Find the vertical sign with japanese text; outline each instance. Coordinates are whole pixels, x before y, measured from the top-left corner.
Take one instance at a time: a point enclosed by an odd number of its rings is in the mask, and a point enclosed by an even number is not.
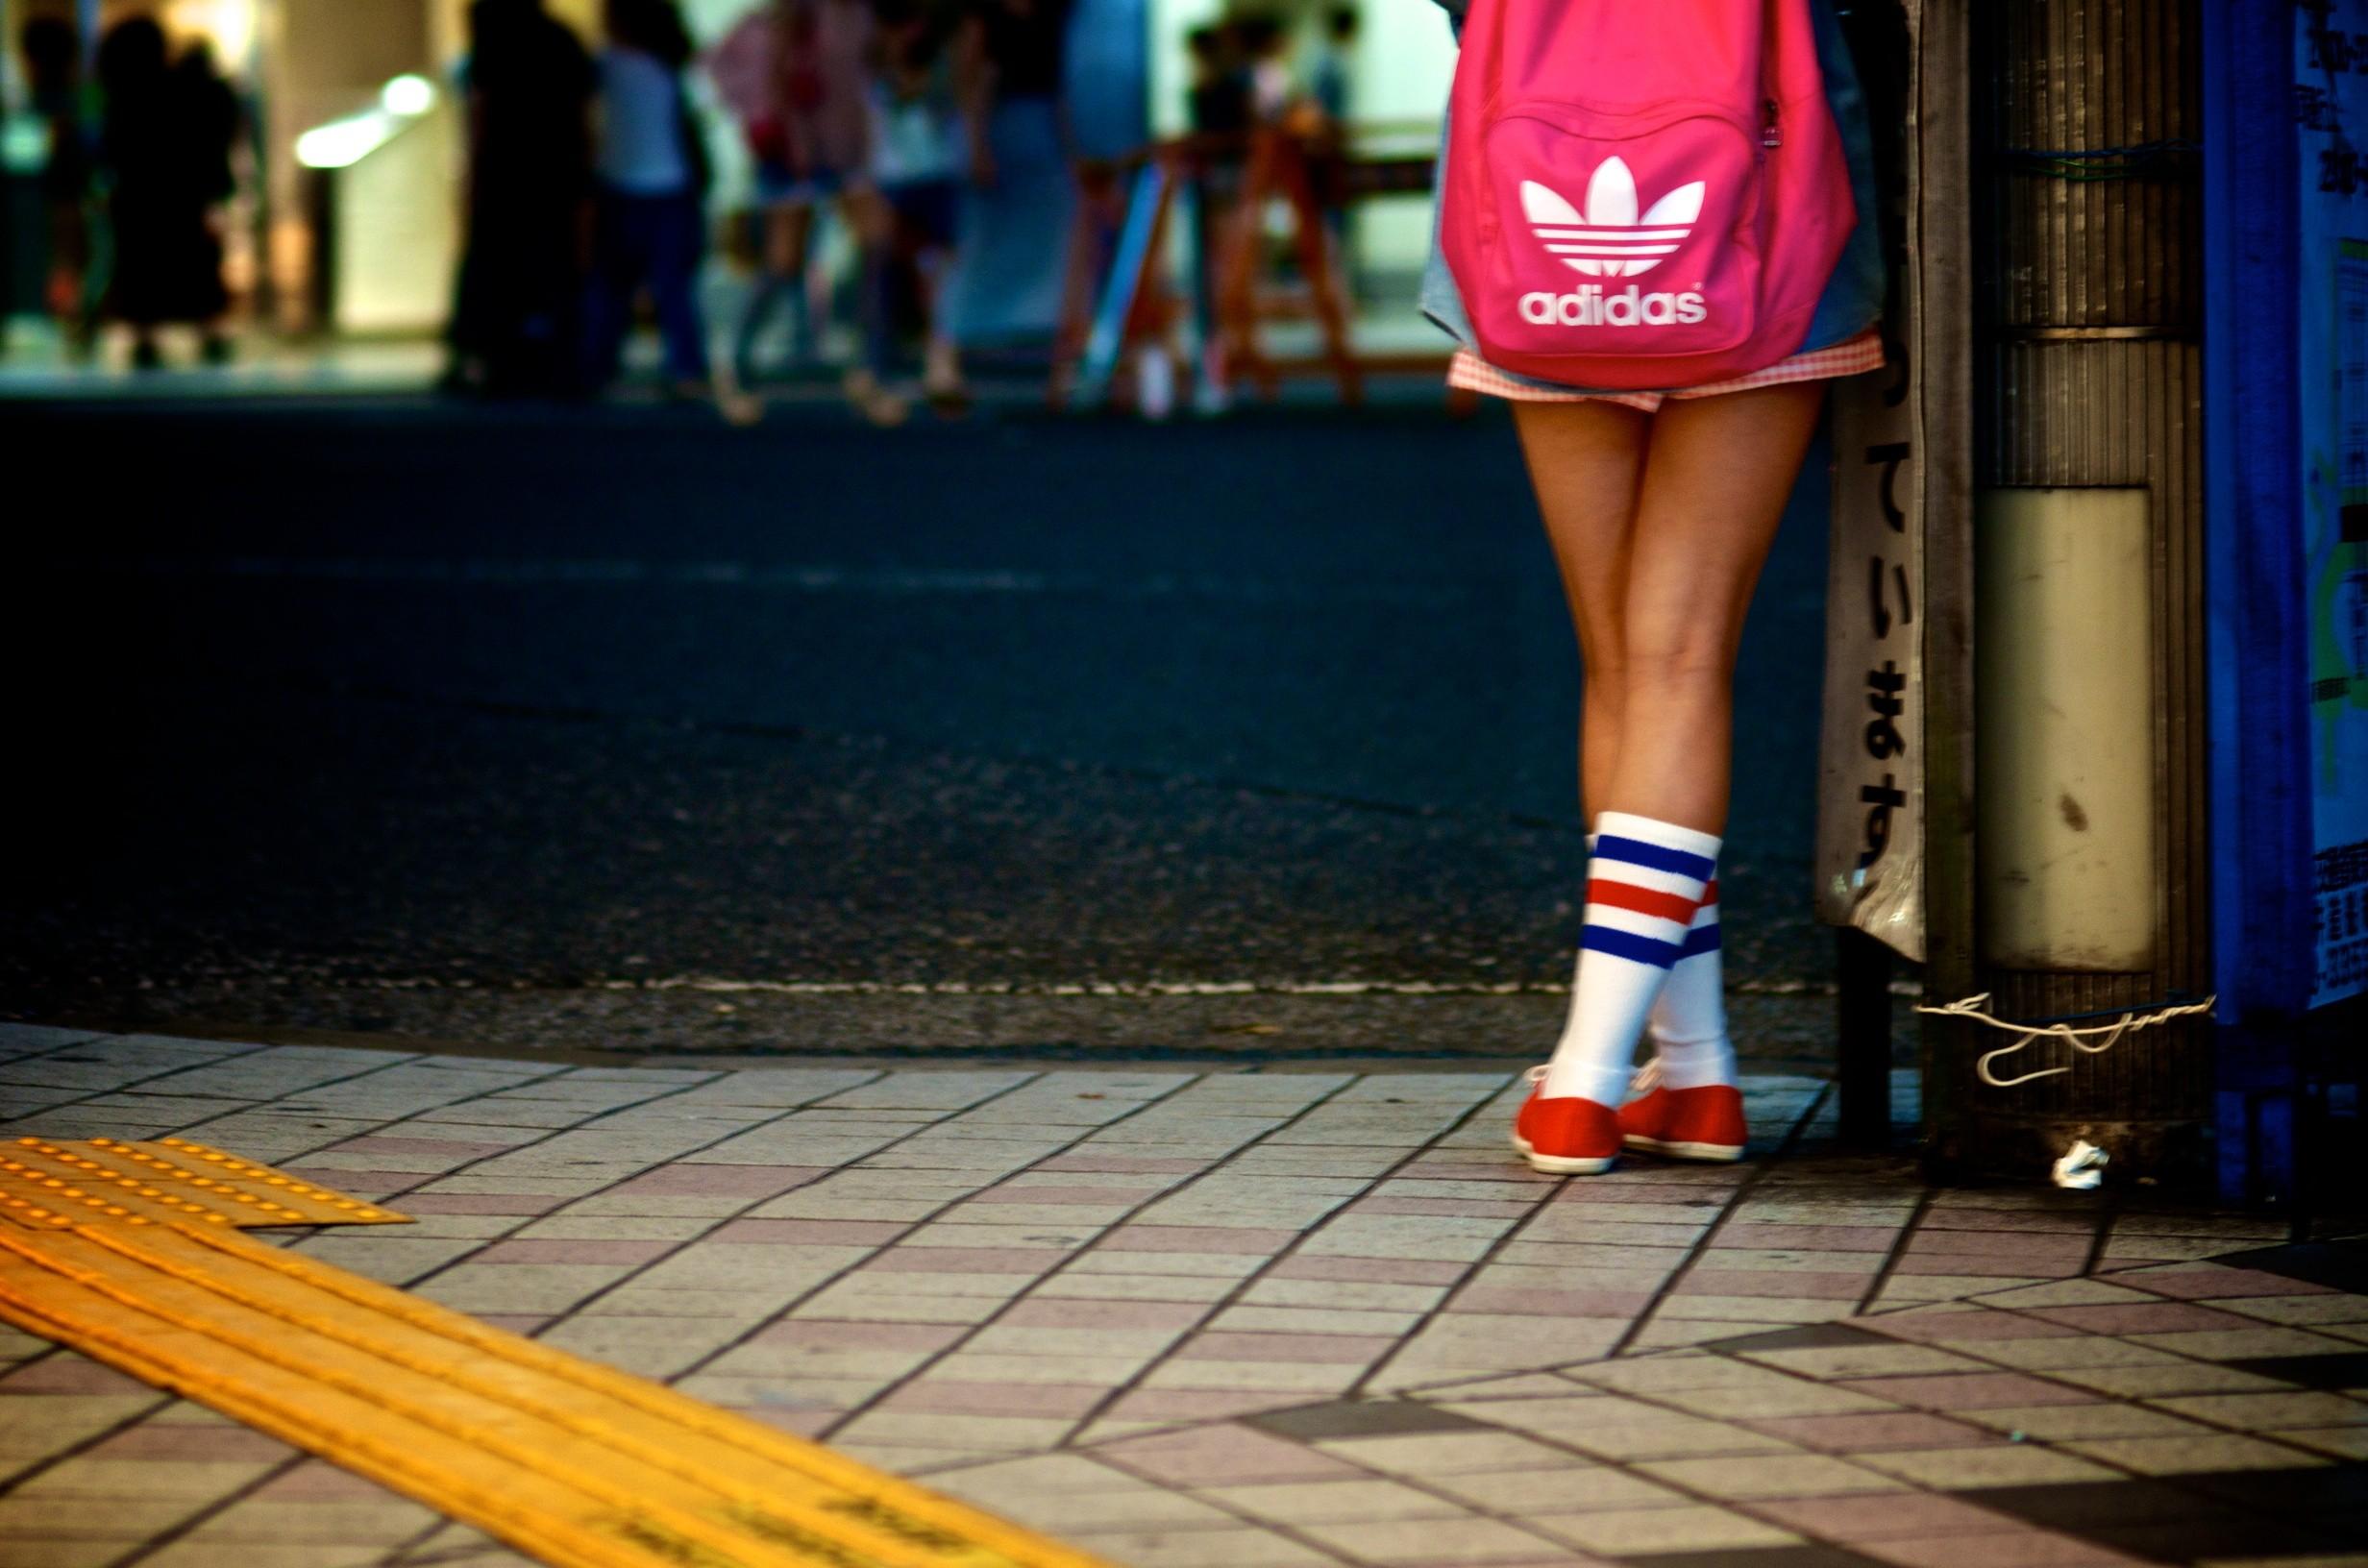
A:
[[[1923,959],[1921,627],[1916,620],[1923,557],[1915,447],[1916,377],[1895,341],[1887,373],[1838,386],[1832,413],[1835,464],[1829,569],[1827,660],[1820,760],[1821,789],[1815,857],[1817,913],[1822,920],[1865,930],[1912,961]]]
[[[2368,169],[2360,144],[2368,138],[2368,0],[2307,0],[2296,7],[2295,104],[2301,183],[2297,362],[2299,367],[2306,610],[2308,641],[2308,711],[2315,965],[2313,1007],[2368,991]]]
[[[1922,422],[1922,380],[1908,346],[1917,341],[1914,257],[1892,257],[1900,285],[1886,334],[1889,359],[1883,374],[1837,382],[1832,404],[1833,474],[1818,822],[1813,860],[1815,909],[1822,921],[1864,930],[1913,962],[1924,958],[1921,595],[1923,562],[1921,472],[1917,443]],[[1912,61],[1921,5],[1911,0],[1903,7]]]

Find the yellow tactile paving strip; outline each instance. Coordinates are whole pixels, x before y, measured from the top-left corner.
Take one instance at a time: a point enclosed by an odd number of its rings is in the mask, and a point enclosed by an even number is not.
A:
[[[0,1317],[332,1458],[556,1565],[606,1568],[1096,1568],[1098,1559],[772,1429],[336,1269],[234,1234],[238,1226],[386,1221],[402,1217],[199,1145],[26,1141],[10,1147],[1,1173]]]
[[[197,1142],[172,1138],[154,1141],[49,1139],[26,1136],[0,1146],[0,1217],[22,1218],[38,1209],[78,1218],[127,1221],[181,1221],[234,1227],[405,1222],[407,1217]]]

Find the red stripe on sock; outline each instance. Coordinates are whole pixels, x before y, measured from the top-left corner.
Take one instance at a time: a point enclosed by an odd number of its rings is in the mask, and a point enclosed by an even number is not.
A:
[[[1591,878],[1587,886],[1586,902],[1619,908],[1673,921],[1682,926],[1690,924],[1698,906],[1696,901],[1680,895],[1601,878]]]
[[[1714,879],[1706,883],[1701,902],[1702,906],[1715,906],[1719,900],[1718,882]]]

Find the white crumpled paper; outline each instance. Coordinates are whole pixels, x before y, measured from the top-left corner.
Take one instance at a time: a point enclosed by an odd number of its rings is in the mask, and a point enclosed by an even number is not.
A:
[[[2069,1150],[2053,1164],[2051,1174],[2054,1184],[2060,1188],[2081,1190],[2093,1189],[2101,1184],[2104,1167],[2110,1158],[2105,1151],[2084,1140],[2076,1139]]]

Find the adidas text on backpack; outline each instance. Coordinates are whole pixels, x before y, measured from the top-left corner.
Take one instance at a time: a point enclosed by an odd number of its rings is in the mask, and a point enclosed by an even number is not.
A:
[[[1612,390],[1662,390],[1730,380],[1797,353],[1857,217],[1847,166],[1818,64],[1810,0],[1472,0],[1453,89],[1443,188],[1442,243],[1484,359],[1501,369],[1566,385]]]

